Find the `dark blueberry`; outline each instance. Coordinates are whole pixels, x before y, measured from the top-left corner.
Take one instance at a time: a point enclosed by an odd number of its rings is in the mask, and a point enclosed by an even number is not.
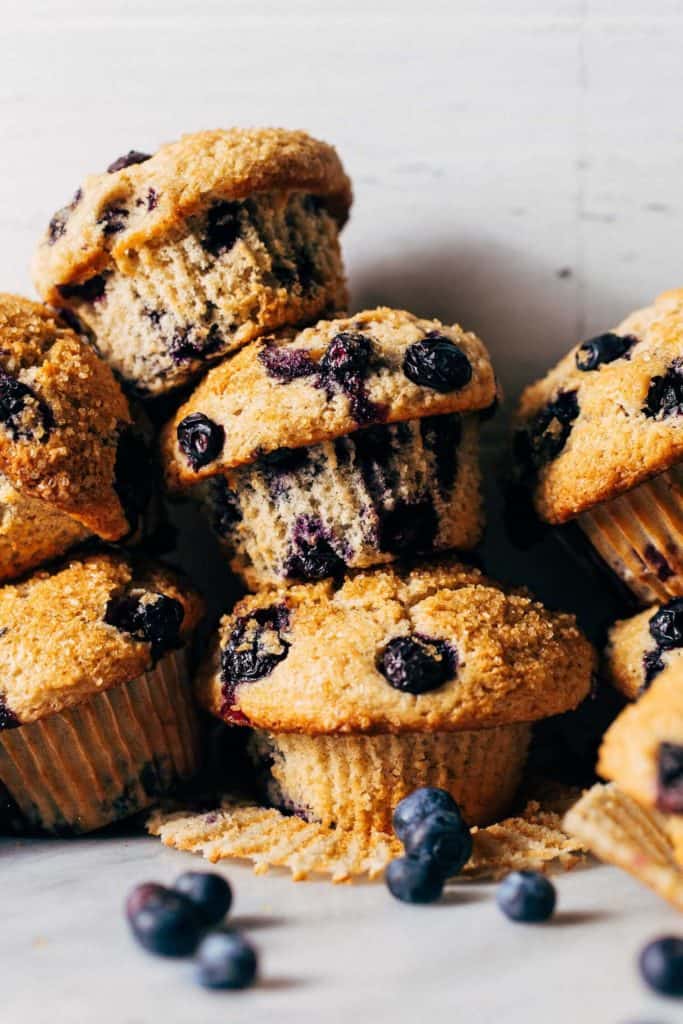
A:
[[[201,240],[203,247],[216,258],[230,251],[241,234],[240,215],[243,206],[238,202],[232,201],[219,201],[212,205],[207,214],[205,232]]]
[[[104,275],[96,275],[81,283],[57,285],[57,289],[61,296],[66,299],[74,299],[89,302],[94,302],[104,297],[106,288],[106,279]]]
[[[306,350],[300,349],[271,346],[266,346],[259,353],[259,358],[269,375],[284,383],[316,374],[318,370],[317,364]]]
[[[125,228],[128,217],[128,210],[124,207],[112,205],[105,208],[101,213],[97,221],[97,225],[101,225],[103,234],[108,236],[119,233]]]
[[[676,936],[666,936],[648,943],[641,952],[639,958],[639,966],[642,977],[651,989],[659,993],[672,996],[683,996],[683,938]]]
[[[399,500],[391,510],[382,512],[380,517],[379,540],[380,550],[396,554],[407,554],[431,551],[438,529],[438,518],[433,503],[428,497],[421,501],[413,503]]]
[[[48,406],[34,393],[32,389],[0,368],[0,421],[14,439],[32,439],[40,427],[40,440],[45,441],[54,425],[54,418]],[[29,423],[22,423],[25,411],[29,409]],[[35,419],[35,425],[30,422]]]
[[[453,813],[459,813],[459,808],[452,796],[445,790],[434,787],[420,787],[399,802],[394,811],[392,821],[394,830],[398,838],[403,841],[408,828],[412,827],[428,816],[438,811],[443,811]]]
[[[556,903],[556,892],[552,883],[543,875],[536,871],[524,870],[510,873],[498,886],[496,897],[498,905],[508,918],[517,922],[536,923],[545,921],[552,916]]]
[[[157,883],[151,882],[138,884],[128,895],[125,906],[126,916],[130,922],[145,905],[162,902],[164,897],[168,892],[167,888]]]
[[[434,455],[435,469],[440,493],[445,500],[450,493],[456,480],[458,461],[458,446],[460,442],[462,433],[460,417],[456,414],[427,417],[420,419],[420,428],[423,444]]]
[[[55,213],[48,225],[48,244],[53,245],[65,233],[67,222],[71,214],[82,198],[82,190],[78,189],[74,195],[70,203]]]
[[[225,440],[225,432],[222,426],[214,422],[202,413],[193,413],[184,418],[177,427],[177,437],[180,448],[186,456],[193,470],[197,470],[213,461],[221,453]]]
[[[117,447],[114,475],[114,489],[120,501],[132,533],[137,529],[141,515],[145,512],[154,492],[155,474],[150,452],[142,437],[131,429],[123,429],[119,436]]]
[[[643,412],[647,417],[663,419],[673,415],[680,415],[683,411],[683,360],[677,359],[671,365],[664,376],[654,376],[650,383]]]
[[[665,650],[676,648],[683,645],[683,598],[675,598],[661,606],[655,614],[649,619],[649,631],[659,647]]]
[[[150,159],[151,155],[139,151],[131,150],[128,153],[118,158],[107,167],[107,173],[114,173],[129,166],[143,163]]]
[[[356,375],[362,378],[367,370],[371,354],[371,344],[369,339],[363,334],[356,332],[341,332],[333,337],[320,362],[321,376],[330,377],[343,383],[351,377]]]
[[[176,599],[160,593],[147,593],[138,596],[133,593],[111,598],[106,607],[104,621],[121,631],[128,633],[136,640],[150,644],[152,657],[155,661],[164,654],[180,645],[180,629],[184,615],[183,605]]]
[[[304,542],[300,543],[297,552],[288,558],[285,568],[285,574],[287,578],[299,578],[307,580],[319,580],[329,577],[338,577],[345,570],[345,563],[325,538],[318,538],[308,543]]]
[[[208,988],[221,989],[243,989],[249,987],[255,980],[258,964],[257,956],[253,947],[239,934],[227,931],[219,931],[206,936],[199,946],[197,957],[197,977],[200,984]]]
[[[406,903],[424,904],[433,903],[441,897],[444,883],[444,877],[437,864],[429,859],[418,859],[410,857],[400,857],[390,862],[386,869],[385,878],[388,889],[395,898]]]
[[[159,886],[155,891],[140,895],[138,908],[128,916],[130,926],[136,940],[148,951],[162,956],[177,957],[188,956],[195,952],[201,936],[202,926],[192,902],[182,895]],[[138,901],[131,896],[133,907]]]
[[[658,675],[664,670],[665,664],[661,656],[661,649],[658,647],[653,651],[646,652],[643,658],[644,684],[642,691],[646,690],[654,679]]]
[[[153,211],[156,207],[158,203],[159,196],[155,189],[150,187],[147,191],[146,195],[145,204],[148,211],[149,212]]]
[[[662,812],[677,814],[683,814],[683,746],[675,743],[663,742],[659,744],[657,759],[657,806]]]
[[[453,877],[459,873],[472,855],[472,840],[470,830],[460,814],[442,810],[437,810],[406,828],[403,840],[406,853],[409,857],[428,860],[436,864],[443,878]]]
[[[15,714],[8,706],[4,694],[0,693],[0,730],[15,728],[20,724]]]
[[[604,333],[585,342],[577,350],[575,358],[577,368],[581,371],[586,372],[598,369],[601,365],[610,363],[624,356],[638,340],[630,335],[622,336],[612,333]]]
[[[436,689],[453,677],[457,666],[457,661],[453,651],[445,641],[414,636],[410,637],[397,637],[389,641],[379,659],[378,669],[392,687],[407,693],[420,694]]]
[[[472,369],[469,359],[459,346],[448,338],[436,332],[430,332],[424,339],[409,346],[405,353],[403,363],[403,372],[413,383],[444,393],[461,389],[469,383],[472,377]]]
[[[573,422],[579,414],[579,408],[576,391],[561,393],[534,417],[525,429],[518,431],[515,437],[515,455],[524,470],[533,474],[544,465],[558,456],[565,446],[571,432]]]
[[[193,903],[198,914],[207,926],[213,926],[219,924],[228,912],[232,903],[232,890],[228,881],[221,875],[215,873],[192,871],[187,871],[179,876],[173,887],[174,891],[179,892],[186,897]]]
[[[289,614],[285,605],[276,605],[265,608],[259,608],[250,614],[237,618],[228,641],[221,654],[221,673],[223,684],[223,695],[225,699],[224,712],[229,716],[234,699],[235,689],[238,684],[255,680],[268,676],[280,662],[287,657],[290,645],[281,635],[289,626]]]

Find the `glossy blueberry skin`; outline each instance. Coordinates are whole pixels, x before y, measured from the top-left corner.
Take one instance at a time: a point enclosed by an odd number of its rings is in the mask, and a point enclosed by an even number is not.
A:
[[[168,890],[163,886],[157,883],[151,882],[147,882],[136,886],[128,895],[125,906],[126,916],[130,920],[146,905],[161,901]]]
[[[444,393],[464,388],[472,378],[472,368],[467,356],[453,341],[437,332],[431,332],[421,341],[413,343],[406,350],[403,362],[403,371],[406,377],[415,384]]]
[[[505,915],[513,921],[531,923],[544,922],[552,916],[556,903],[556,890],[552,883],[539,872],[531,871],[517,871],[508,874],[498,887],[496,898],[498,905]]]
[[[665,936],[653,941],[644,947],[639,956],[639,966],[641,975],[647,984],[655,991],[662,994],[674,996],[683,996],[683,938],[675,936]]]
[[[420,859],[426,859],[435,864],[444,879],[458,874],[472,854],[472,840],[469,828],[459,813],[438,811],[432,813],[406,830],[403,841],[406,855]]]
[[[388,889],[395,898],[406,903],[426,904],[434,902],[440,898],[443,890],[444,878],[436,863],[432,860],[409,857],[403,857],[392,860],[386,870],[385,878]]]
[[[392,822],[395,833],[403,843],[407,830],[431,814],[441,811],[459,814],[459,808],[452,796],[445,790],[434,787],[422,787],[415,790],[408,796],[401,800],[394,810]]]
[[[208,935],[200,944],[197,956],[197,980],[205,987],[217,989],[243,989],[248,987],[255,981],[258,965],[257,955],[253,947],[239,934],[226,931],[219,931]]]
[[[181,957],[191,955],[196,949],[200,939],[203,925],[191,901],[181,894],[164,888],[149,885],[141,888],[147,889],[146,893],[131,894],[127,906],[129,925],[138,943],[149,952],[168,957]]]
[[[219,874],[206,872],[188,871],[178,877],[173,888],[191,901],[202,920],[208,927],[219,924],[228,912],[232,903],[232,890],[228,881]]]

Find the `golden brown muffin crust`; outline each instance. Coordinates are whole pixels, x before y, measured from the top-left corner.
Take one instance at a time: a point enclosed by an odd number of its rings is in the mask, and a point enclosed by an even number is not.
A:
[[[199,675],[197,690],[200,703],[217,715],[276,732],[329,733],[421,732],[475,729],[539,719],[574,707],[586,696],[595,664],[594,652],[569,615],[549,612],[523,592],[508,592],[474,570],[447,560],[408,570],[389,568],[357,573],[337,588],[331,581],[267,591],[244,599],[222,620],[217,643]],[[380,670],[380,660],[391,639],[416,636],[446,643],[456,658],[456,672],[439,687],[418,695],[393,688]],[[225,685],[221,672],[221,650],[250,651],[270,658],[272,670],[259,678]],[[265,616],[272,626],[263,630],[264,613],[258,609],[269,609]]]
[[[197,595],[165,567],[135,566],[125,557],[112,554],[98,554],[68,562],[50,572],[39,572],[21,582],[0,587],[0,708],[16,722],[24,724],[82,702],[98,692],[134,679],[150,668],[154,660],[151,644],[104,620],[109,602],[131,595],[143,604],[158,601],[161,594],[180,602],[183,614],[180,626],[180,641],[187,640],[202,614],[202,603]]]
[[[91,348],[46,307],[14,295],[0,294],[0,407],[0,470],[20,494],[43,501],[68,515],[109,541],[127,534],[130,528],[114,486],[118,433],[132,422],[126,400],[109,367],[97,357]]]
[[[54,228],[44,237],[34,259],[34,281],[45,300],[59,305],[59,285],[83,281],[105,269],[110,262],[133,269],[138,249],[171,235],[185,219],[217,199],[238,200],[262,191],[299,191],[319,196],[341,225],[346,220],[352,199],[350,182],[333,147],[300,131],[271,128],[245,129],[203,131],[183,136],[179,141],[162,146],[154,156],[111,173],[88,176],[70,207],[62,210],[57,233]],[[112,231],[114,222],[123,224],[120,230]]]

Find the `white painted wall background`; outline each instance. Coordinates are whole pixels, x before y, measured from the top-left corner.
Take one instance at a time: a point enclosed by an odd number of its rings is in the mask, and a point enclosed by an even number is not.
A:
[[[585,0],[424,0],[418,2],[188,0],[0,0],[0,290],[32,291],[27,267],[36,237],[87,172],[101,169],[129,147],[150,150],[185,131],[238,124],[299,126],[336,143],[355,182],[356,204],[344,240],[355,306],[383,302],[462,322],[485,337],[510,397],[578,339],[609,326],[663,289],[683,284],[683,1]],[[459,1019],[532,1024],[680,1019],[680,1010],[645,995],[633,966],[638,947],[656,932],[680,929],[680,918],[625,876],[608,871],[576,873],[561,882],[566,924],[544,934],[506,929],[488,896],[480,890],[440,910],[407,910],[370,885],[342,891],[314,882],[304,891],[283,878],[253,879],[247,869],[229,868],[238,888],[238,912],[276,917],[254,936],[264,946],[265,984],[236,1002],[203,996],[192,986],[187,969],[145,959],[133,951],[119,919],[122,892],[145,876],[169,880],[192,863],[147,842],[94,841],[27,848],[19,858],[5,845],[5,927],[0,935],[3,1023],[92,1019],[91,1005],[102,1024],[205,1021],[441,1021],[450,1008]],[[508,551],[494,528],[491,561],[544,590],[549,574],[560,580],[562,604],[584,611],[586,589],[568,563],[548,574],[546,553],[525,556]]]

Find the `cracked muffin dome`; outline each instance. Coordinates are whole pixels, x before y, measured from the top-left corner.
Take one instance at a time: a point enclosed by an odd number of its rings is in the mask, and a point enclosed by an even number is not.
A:
[[[0,728],[23,725],[86,701],[95,694],[134,679],[152,667],[158,659],[186,641],[199,621],[203,605],[197,595],[167,568],[136,564],[119,554],[97,554],[69,561],[49,571],[39,571],[23,581],[0,588],[0,665],[4,666],[0,688]]]
[[[288,331],[259,340],[211,371],[161,433],[166,480],[171,490],[177,490],[284,448],[297,448],[335,439],[363,427],[455,412],[472,412],[490,407],[496,398],[496,383],[488,354],[482,342],[473,334],[435,320],[423,320],[405,311],[380,307],[337,320],[324,321],[298,332]]]
[[[411,569],[383,568],[357,574],[336,585],[331,581],[270,590],[243,599],[221,623],[218,639],[197,680],[198,701],[222,720],[277,732],[310,734],[432,732],[485,729],[506,724],[528,722],[573,708],[587,695],[595,662],[594,652],[569,615],[551,613],[524,593],[506,591],[475,570],[449,561]]]
[[[600,775],[617,783],[618,787],[646,807],[655,808],[663,814],[665,823],[673,843],[676,859],[683,865],[683,667],[678,661],[666,668],[642,697],[623,711],[606,732],[600,752],[597,770]]]
[[[603,561],[628,586],[643,604],[683,595],[683,506],[681,502],[683,447],[680,419],[683,409],[683,288],[661,294],[651,307],[633,313],[616,328],[573,349],[544,379],[527,388],[521,399],[515,444],[518,467],[533,491],[536,508],[541,518],[555,525],[574,518]]]
[[[616,622],[610,630],[604,660],[608,676],[615,687],[631,700],[637,699],[666,668],[678,662],[683,652],[683,599],[675,598],[662,605],[655,605],[632,617]]]
[[[94,337],[99,350],[121,376],[142,395],[157,395],[184,384],[210,363],[267,330],[313,320],[327,310],[343,309],[346,304],[345,278],[337,236],[351,205],[351,186],[334,148],[299,131],[239,128],[193,133],[160,148],[154,156],[132,151],[112,163],[106,173],[89,176],[68,205],[54,215],[34,259],[34,280],[41,295],[54,306],[68,308]]]
[[[0,507],[0,579],[8,579],[57,555],[94,533],[108,541],[120,540],[135,531],[145,498],[149,497],[149,458],[133,426],[128,404],[110,369],[82,339],[46,307],[14,295],[0,294]]]
[[[167,568],[136,564],[121,555],[93,553],[0,589],[0,664],[3,668],[0,689],[0,783],[17,808],[18,827],[69,835],[92,830],[147,807],[179,781],[193,775],[199,762],[198,733],[187,668],[186,645],[203,611],[199,597]]]
[[[518,412],[517,453],[523,468],[535,474],[535,500],[540,516],[551,523],[561,523],[599,503],[609,500],[683,461],[683,437],[679,419],[683,411],[683,288],[662,293],[651,306],[631,314],[614,330],[576,346],[545,378],[524,390]]]

